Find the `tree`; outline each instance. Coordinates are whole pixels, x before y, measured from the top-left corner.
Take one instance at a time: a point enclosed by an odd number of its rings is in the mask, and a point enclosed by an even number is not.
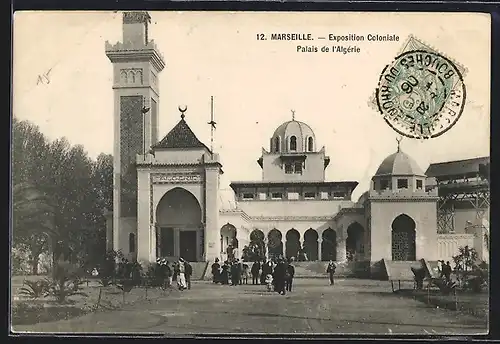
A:
[[[40,253],[45,252],[50,248],[53,252],[54,261],[61,257],[74,263],[84,264],[89,256],[105,255],[105,226],[104,211],[112,206],[113,175],[112,159],[110,155],[101,154],[95,162],[91,160],[81,145],[71,146],[65,137],[49,142],[36,126],[27,121],[20,121],[14,118],[13,123],[12,155],[13,201],[13,246],[22,248],[29,251],[33,261],[33,269]]]
[[[266,257],[266,250],[264,238],[265,238],[263,232],[259,230],[255,230],[250,233],[250,240],[249,245],[246,245],[243,249],[242,256],[243,260],[247,261],[251,261],[262,260]]]
[[[43,252],[47,251],[51,243],[49,238],[55,235],[54,216],[54,209],[45,195],[30,184],[25,183],[21,183],[13,186],[13,214],[12,218],[13,230],[13,241],[18,249],[29,254],[29,262],[32,268],[32,274],[38,274],[38,267],[39,257]]]
[[[478,259],[478,254],[476,250],[467,245],[463,247],[459,247],[459,254],[453,257],[455,265],[455,269],[459,271],[465,271],[463,272],[471,271],[476,263]]]

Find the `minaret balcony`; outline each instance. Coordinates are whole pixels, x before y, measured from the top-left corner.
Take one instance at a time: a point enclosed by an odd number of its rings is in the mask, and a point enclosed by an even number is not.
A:
[[[280,158],[283,163],[288,162],[293,162],[298,161],[303,162],[306,160],[307,156],[307,155],[301,152],[288,152],[286,153],[282,153],[280,154]]]

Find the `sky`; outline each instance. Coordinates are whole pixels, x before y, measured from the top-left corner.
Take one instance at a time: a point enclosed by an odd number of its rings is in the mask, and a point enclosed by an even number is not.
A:
[[[464,80],[467,90],[467,100],[462,116],[453,128],[440,137],[428,140],[402,139],[401,149],[415,159],[424,171],[430,163],[470,158],[489,155],[490,91],[490,17],[485,14],[450,13],[324,13],[150,12],[152,19],[149,36],[154,40],[166,61],[166,66],[159,76],[160,88],[159,126],[161,139],[180,119],[179,106],[187,106],[186,121],[200,140],[210,147],[210,96],[214,97],[215,120],[217,124],[214,149],[221,156],[223,167],[222,188],[227,189],[231,180],[261,180],[261,169],[257,162],[263,147],[269,150],[269,142],[275,129],[282,123],[291,119],[293,109],[296,119],[307,123],[314,130],[318,147],[324,146],[332,161],[326,171],[326,181],[356,180],[360,183],[353,195],[354,201],[368,188],[370,179],[384,158],[396,151],[398,135],[368,103],[375,90],[380,73],[398,54],[408,36],[413,35],[467,69]],[[14,17],[13,113],[17,118],[33,121],[50,140],[65,136],[70,143],[83,145],[91,157],[113,152],[113,110],[112,65],[104,52],[105,40],[114,43],[122,40],[122,14],[111,12],[17,12]],[[359,46],[361,52],[349,54],[296,52],[296,45],[308,45],[301,42],[257,40],[258,33],[311,33],[314,37],[335,34],[394,34],[400,37],[399,42],[359,42],[342,44]],[[334,42],[314,40],[309,43],[318,47],[335,45]],[[37,80],[47,72],[49,83]]]

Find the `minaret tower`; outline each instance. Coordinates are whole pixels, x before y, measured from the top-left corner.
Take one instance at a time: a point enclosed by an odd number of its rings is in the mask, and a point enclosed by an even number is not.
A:
[[[129,239],[137,237],[137,180],[136,161],[148,153],[152,144],[158,142],[159,74],[165,66],[164,60],[153,41],[148,39],[148,29],[151,19],[147,12],[124,12],[123,17],[123,42],[112,44],[106,41],[105,50],[106,54],[113,66],[114,118],[113,180],[114,184],[113,199],[113,246],[115,250],[121,249],[125,255],[130,253]]]

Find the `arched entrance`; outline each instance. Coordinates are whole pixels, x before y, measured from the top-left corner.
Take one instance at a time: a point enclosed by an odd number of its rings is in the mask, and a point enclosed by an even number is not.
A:
[[[304,250],[305,254],[304,260],[312,261],[316,261],[319,259],[318,254],[318,239],[319,237],[317,231],[311,228],[304,233],[304,247],[303,252]]]
[[[322,234],[321,253],[321,260],[324,261],[332,260],[335,261],[336,259],[337,243],[337,238],[336,231],[328,227]]]
[[[392,261],[416,261],[416,242],[415,244],[416,235],[415,231],[416,225],[412,218],[405,214],[401,214],[395,218],[392,224]]]
[[[364,228],[358,222],[354,222],[347,228],[346,249],[346,255],[348,261],[354,261],[358,260],[363,253],[364,247],[363,248]]]
[[[235,226],[229,223],[223,225],[220,231],[221,241],[221,255],[223,258],[223,260],[233,260],[235,256],[235,251],[237,248],[237,238],[236,240],[237,231]]]
[[[203,239],[201,222],[202,210],[195,196],[185,189],[177,187],[167,192],[160,201],[156,209],[157,237],[157,257],[165,257],[176,258],[181,257],[189,261],[199,261],[202,255]]]
[[[301,249],[300,238],[300,234],[297,230],[292,228],[286,234],[286,257],[289,258],[294,257],[294,259],[297,259],[300,251]]]
[[[268,255],[270,259],[275,259],[279,257],[279,256],[283,256],[283,251],[282,234],[278,229],[274,228],[268,234]]]

